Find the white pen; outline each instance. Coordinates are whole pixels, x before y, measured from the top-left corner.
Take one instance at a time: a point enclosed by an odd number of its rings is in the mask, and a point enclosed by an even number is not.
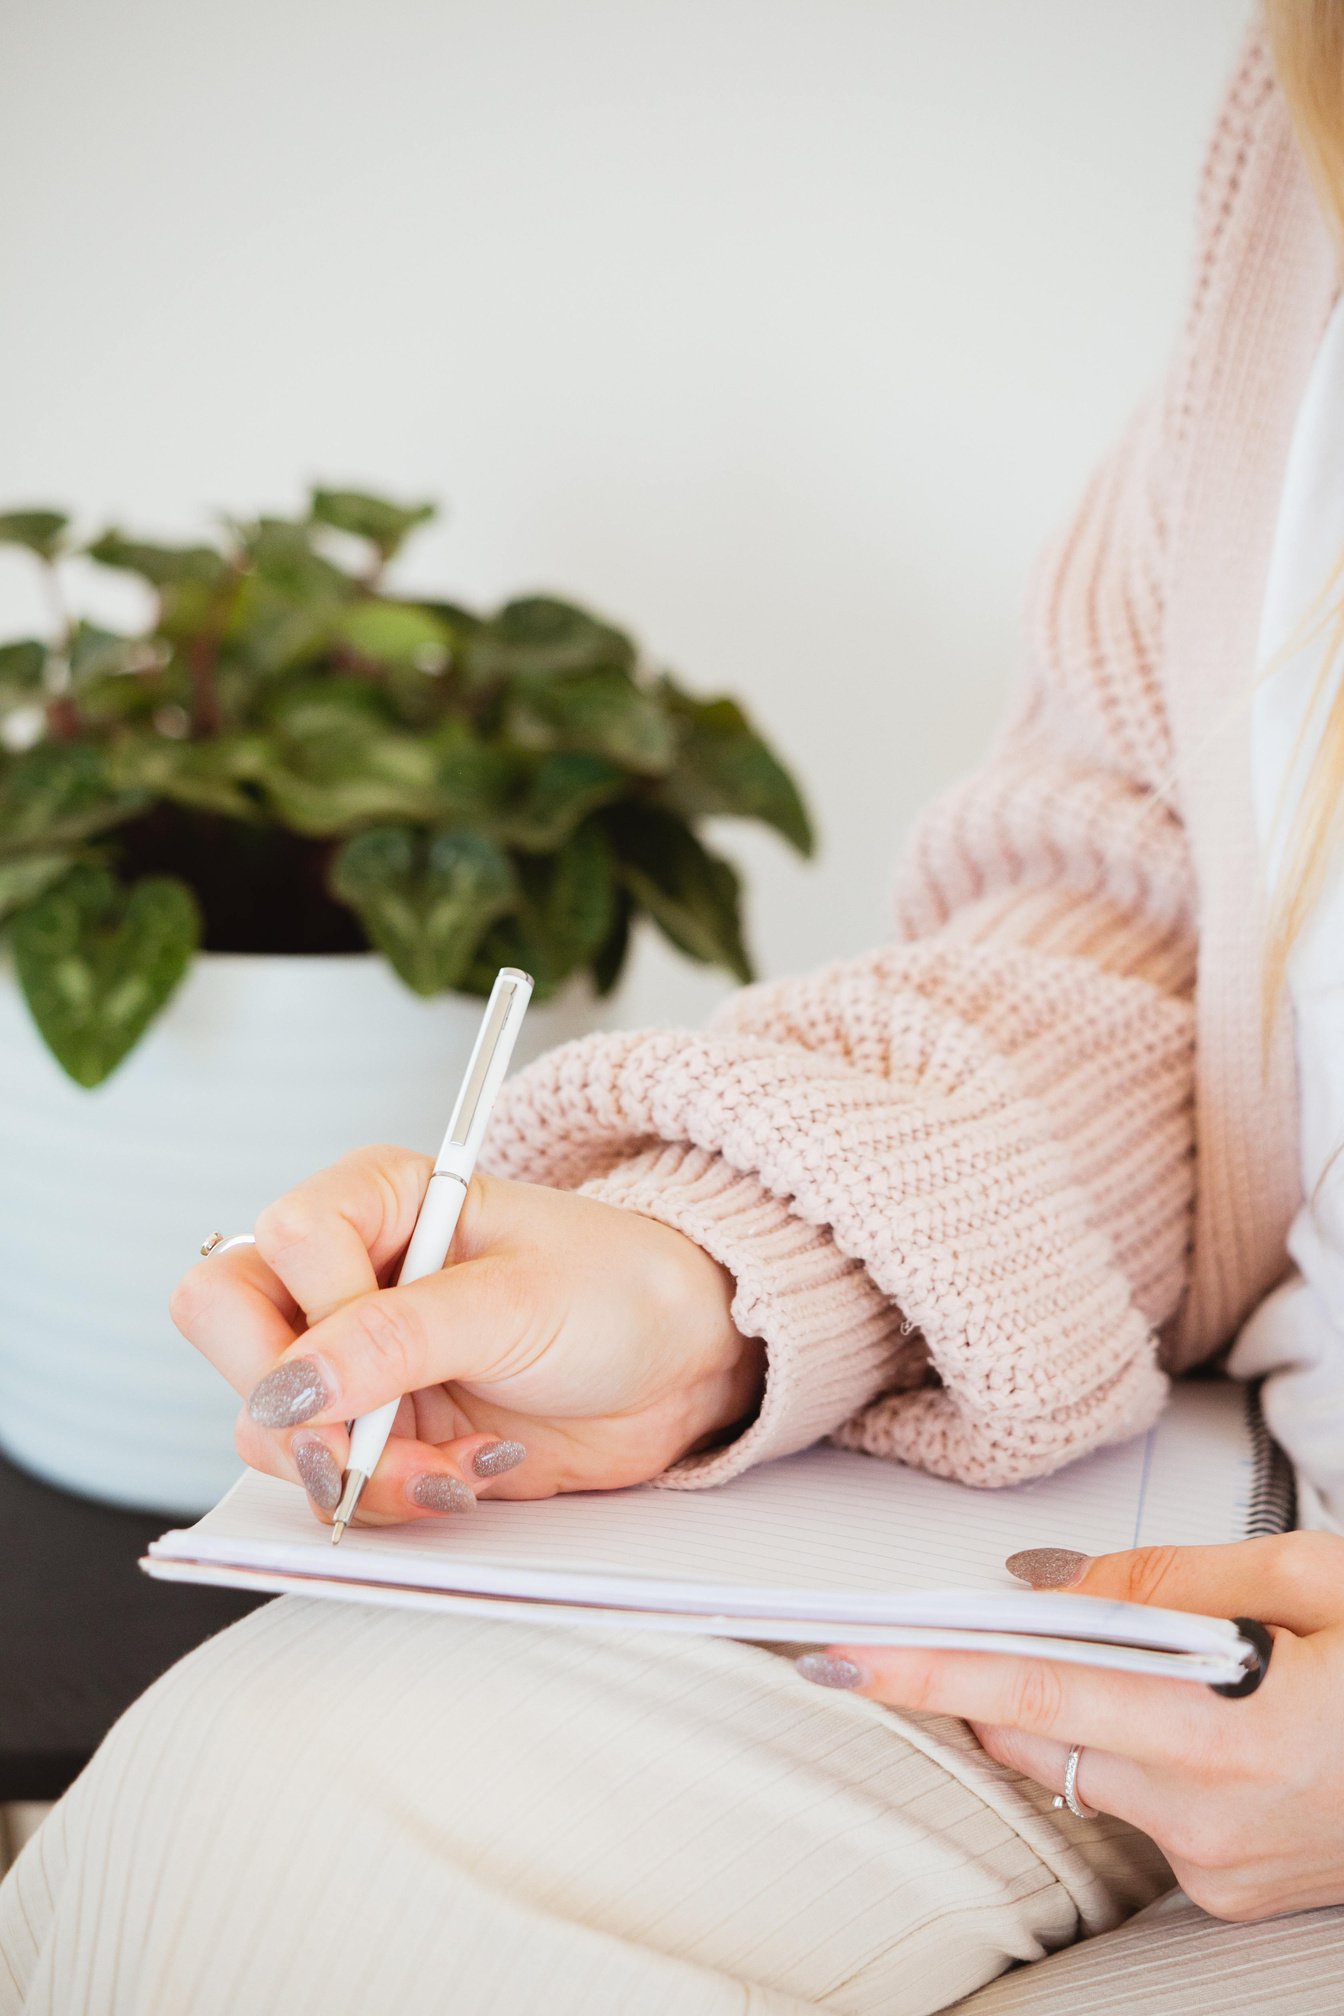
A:
[[[463,1081],[412,1232],[396,1285],[404,1285],[439,1271],[445,1263],[496,1096],[504,1078],[533,989],[532,977],[516,968],[500,969],[491,992]],[[387,1443],[400,1402],[395,1399],[354,1421],[342,1495],[334,1516],[332,1544],[339,1543]]]

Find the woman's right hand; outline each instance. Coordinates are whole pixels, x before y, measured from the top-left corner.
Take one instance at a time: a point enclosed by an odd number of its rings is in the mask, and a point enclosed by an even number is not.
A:
[[[659,1221],[570,1192],[479,1175],[472,1180],[445,1269],[405,1287],[392,1286],[433,1166],[426,1156],[379,1146],[356,1152],[275,1202],[256,1221],[256,1244],[205,1259],[182,1278],[170,1305],[177,1326],[248,1400],[238,1420],[238,1451],[256,1469],[303,1482],[320,1514],[334,1510],[350,1445],[345,1421],[401,1396],[392,1437],[362,1500],[359,1518],[387,1524],[467,1507],[475,1494],[525,1498],[643,1482],[750,1416],[760,1404],[765,1346],[740,1335],[731,1319],[734,1278],[688,1237]]]

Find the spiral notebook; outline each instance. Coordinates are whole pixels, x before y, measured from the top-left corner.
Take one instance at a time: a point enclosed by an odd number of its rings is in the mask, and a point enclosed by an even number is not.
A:
[[[1090,1456],[1050,1477],[994,1491],[977,1490],[831,1445],[770,1462],[710,1491],[679,1492],[651,1486],[530,1501],[483,1500],[473,1513],[392,1528],[351,1528],[336,1550],[296,1486],[249,1471],[197,1525],[163,1535],[140,1565],[154,1577],[375,1604],[409,1606],[577,1627],[688,1631],[800,1644],[845,1641],[1046,1653],[1053,1659],[1224,1684],[1241,1677],[1249,1649],[1232,1622],[1078,1595],[1031,1592],[1006,1573],[1003,1557],[1020,1548],[1066,1544],[1091,1555],[1153,1543],[1223,1543],[1289,1527],[1294,1517],[1291,1472],[1265,1431],[1253,1390],[1221,1381],[1178,1384],[1160,1420],[1147,1434]]]

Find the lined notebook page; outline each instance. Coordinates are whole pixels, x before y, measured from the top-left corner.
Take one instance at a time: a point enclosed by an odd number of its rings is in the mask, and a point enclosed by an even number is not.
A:
[[[1257,1490],[1256,1464],[1244,1389],[1225,1383],[1180,1385],[1153,1431],[1048,1478],[998,1491],[977,1491],[852,1452],[823,1447],[760,1467],[718,1489],[682,1494],[648,1486],[529,1502],[483,1501],[475,1513],[388,1529],[351,1529],[336,1551],[297,1487],[250,1473],[198,1525],[153,1544],[155,1558],[223,1564],[401,1586],[569,1601],[783,1616],[964,1617],[970,1593],[978,1621],[1018,1614],[1024,1595],[1002,1568],[1005,1554],[1025,1546],[1066,1545],[1094,1554],[1156,1541],[1191,1545],[1243,1537]]]

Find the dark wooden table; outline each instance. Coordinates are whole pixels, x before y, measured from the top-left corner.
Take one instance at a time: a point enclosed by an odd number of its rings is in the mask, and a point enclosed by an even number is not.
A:
[[[36,1481],[0,1455],[0,1803],[57,1798],[83,1767],[114,1720],[147,1686],[181,1656],[267,1599],[236,1592],[150,1581],[136,1565],[148,1542],[182,1519],[170,1515],[117,1510],[80,1499]]]

